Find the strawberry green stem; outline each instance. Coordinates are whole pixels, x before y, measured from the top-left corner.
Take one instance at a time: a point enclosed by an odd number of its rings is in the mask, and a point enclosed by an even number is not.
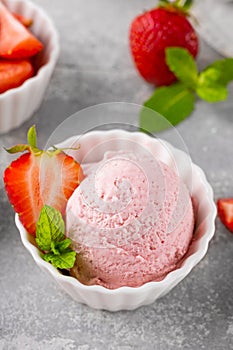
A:
[[[160,0],[159,2],[159,6],[171,9],[175,9],[188,14],[188,12],[192,5],[193,1],[194,0]]]
[[[36,156],[40,156],[42,153],[46,153],[51,156],[57,155],[65,150],[77,150],[81,147],[80,146],[79,144],[78,147],[74,148],[70,147],[71,148],[58,148],[52,145],[52,149],[46,150],[42,150],[37,147],[37,136],[35,124],[28,130],[27,137],[28,144],[18,144],[8,149],[4,148],[8,153],[13,154],[28,151],[32,153]]]
[[[36,128],[34,124],[28,131],[27,136],[28,144],[33,148],[37,148],[37,137]]]

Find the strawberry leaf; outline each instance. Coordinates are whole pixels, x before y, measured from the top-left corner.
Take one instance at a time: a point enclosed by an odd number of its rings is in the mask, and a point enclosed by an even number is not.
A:
[[[193,2],[193,0],[160,0],[159,2],[159,6],[164,6],[165,8],[168,4],[171,8],[172,7],[176,8],[183,12],[185,12],[189,10]]]
[[[48,253],[44,254],[43,259],[48,262],[52,263],[53,266],[57,268],[64,269],[68,269],[73,267],[76,259],[76,252],[71,250],[68,250],[63,253],[59,255],[56,255],[52,253]]]
[[[36,128],[34,124],[28,131],[27,137],[28,143],[32,148],[36,148],[37,146],[37,139]]]
[[[194,0],[178,0],[178,5],[183,9],[187,11],[188,10],[189,10],[192,5],[193,1]]]
[[[161,6],[169,4],[170,1],[168,0],[160,0],[159,2],[159,6]]]
[[[28,130],[27,138],[28,142],[28,144],[18,144],[8,149],[6,148],[4,148],[8,153],[13,154],[26,151],[26,150],[35,152],[35,153],[39,152],[39,153],[43,152],[41,150],[37,149],[36,144],[37,143],[36,130],[35,125]]]
[[[183,83],[177,83],[167,87],[162,87],[155,90],[150,99],[145,102],[144,106],[148,108],[142,108],[140,115],[140,127],[145,130],[149,132],[157,132],[165,129],[171,126],[179,123],[183,120],[190,115],[194,108],[194,93],[187,88]],[[158,113],[150,112],[152,110]]]
[[[63,221],[61,213],[52,207],[46,205],[42,208],[39,219],[37,222],[36,227],[36,241],[40,249],[41,249],[45,251],[49,251],[51,248],[51,242],[53,241],[57,242],[62,240],[64,237],[65,228],[64,221]]]
[[[186,86],[190,88],[195,89],[198,79],[198,73],[196,64],[194,59],[192,55],[185,49],[177,47],[168,47],[166,50],[166,62],[171,70],[181,82],[183,82]]]
[[[6,148],[4,148],[8,153],[13,154],[21,152],[24,152],[26,150],[30,150],[30,147],[28,145],[24,144],[20,144],[16,145],[8,149]]]

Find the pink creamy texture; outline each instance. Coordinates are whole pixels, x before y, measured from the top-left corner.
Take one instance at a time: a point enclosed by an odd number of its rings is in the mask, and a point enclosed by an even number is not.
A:
[[[193,234],[194,222],[194,217],[191,199],[186,187],[175,173],[165,164],[146,154],[136,156],[132,153],[114,152],[108,152],[102,161],[97,164],[89,164],[84,167],[86,177],[68,201],[66,216],[67,236],[72,239],[73,247],[78,253],[77,261],[71,273],[83,283],[89,285],[98,284],[108,288],[113,289],[123,286],[137,287],[147,282],[161,280],[167,273],[175,268],[187,251]]]

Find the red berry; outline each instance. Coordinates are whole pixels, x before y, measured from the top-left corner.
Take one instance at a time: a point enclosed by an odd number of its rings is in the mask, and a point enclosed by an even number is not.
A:
[[[136,66],[140,74],[145,80],[158,86],[165,85],[169,85],[177,79],[169,69],[165,61],[165,49],[168,47],[181,47],[187,49],[195,58],[198,52],[198,39],[194,29],[186,17],[184,13],[171,7],[171,5],[167,8],[157,8],[141,15],[134,19],[131,25],[130,32],[130,48]]]
[[[233,198],[223,198],[225,199],[220,199],[217,201],[218,215],[223,224],[232,232],[233,232]]]

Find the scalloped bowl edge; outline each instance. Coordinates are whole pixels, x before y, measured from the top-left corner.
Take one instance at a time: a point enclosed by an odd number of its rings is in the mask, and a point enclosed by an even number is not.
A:
[[[193,187],[191,195],[195,199],[197,207],[197,214],[196,221],[198,224],[195,230],[194,235],[195,239],[191,243],[189,249],[182,261],[181,265],[176,269],[167,274],[163,280],[156,282],[149,282],[139,287],[122,287],[112,290],[106,288],[98,285],[88,286],[82,284],[76,279],[72,277],[63,275],[55,268],[41,258],[41,253],[35,245],[33,237],[28,234],[21,223],[16,213],[15,219],[16,225],[20,232],[22,242],[40,268],[50,274],[58,283],[72,298],[78,302],[86,304],[93,308],[100,309],[105,309],[110,311],[127,310],[132,310],[144,305],[150,304],[160,297],[166,294],[188,275],[193,268],[202,260],[208,249],[209,243],[213,236],[215,231],[215,227],[216,207],[213,198],[213,190],[208,182],[204,173],[200,167],[191,162],[191,166],[189,171],[192,178]],[[189,156],[184,152],[175,148],[165,141],[156,139],[144,134],[136,132],[132,133],[120,130],[113,130],[109,131],[95,131],[84,135],[84,140],[88,143],[88,138],[95,136],[99,141],[103,138],[114,138],[118,139],[122,137],[135,137],[147,146],[152,142],[154,148],[155,144],[168,148],[172,155],[178,163],[182,163],[182,159],[186,161]],[[71,137],[58,146],[66,147],[74,142],[75,137]],[[199,210],[201,204],[207,214],[203,217],[203,210]],[[201,217],[201,221],[199,223],[199,217]]]

